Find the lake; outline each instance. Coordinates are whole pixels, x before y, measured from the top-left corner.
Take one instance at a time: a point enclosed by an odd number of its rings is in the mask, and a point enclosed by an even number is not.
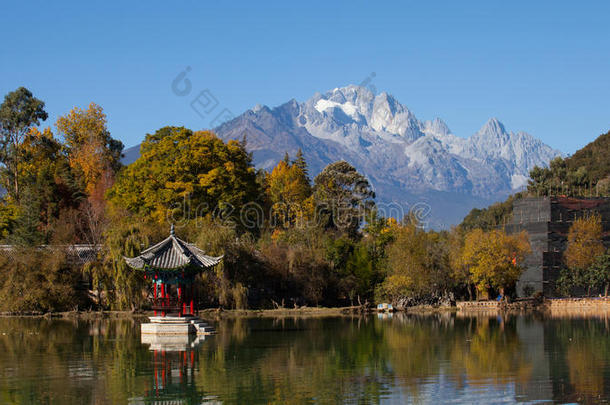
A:
[[[424,316],[410,315],[320,318],[242,318],[213,321],[219,334],[203,338],[165,340],[151,345],[142,343],[138,319],[88,320],[25,318],[0,318],[0,404],[291,404],[314,403],[326,404],[479,403],[601,403],[610,401],[610,317],[550,319],[539,316],[463,316],[451,313]]]

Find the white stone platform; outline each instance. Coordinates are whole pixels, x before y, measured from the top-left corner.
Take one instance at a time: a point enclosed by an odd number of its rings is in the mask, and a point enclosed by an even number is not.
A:
[[[187,335],[183,334],[179,335],[141,334],[141,342],[144,344],[150,345],[149,350],[154,351],[179,352],[192,350],[205,340],[205,335],[192,335],[194,334]]]
[[[167,316],[163,317],[159,316],[154,316],[149,318],[151,323],[141,323],[141,331],[142,335],[148,334],[157,335],[188,335],[192,334],[199,335],[210,335],[216,333],[215,329],[197,317],[191,316]]]

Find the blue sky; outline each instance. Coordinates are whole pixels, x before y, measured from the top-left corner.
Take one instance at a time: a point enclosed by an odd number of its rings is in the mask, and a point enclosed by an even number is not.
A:
[[[237,115],[258,103],[275,106],[296,97],[301,102],[316,93],[352,83],[359,84],[374,72],[372,83],[378,90],[390,93],[422,119],[442,118],[456,135],[468,136],[477,131],[489,117],[498,117],[510,131],[524,130],[563,152],[571,153],[610,129],[610,6],[608,2],[515,1],[445,2],[341,2],[327,1],[287,2],[211,2],[199,1],[163,2],[14,2],[0,4],[0,95],[24,85],[45,102],[50,116],[45,126],[75,106],[84,107],[93,100],[107,112],[111,133],[129,146],[139,143],[146,133],[166,125],[184,125],[194,129],[208,128],[214,116],[199,117],[188,104],[201,91],[208,89],[222,107]],[[172,92],[172,80],[188,66],[191,94],[180,97]]]

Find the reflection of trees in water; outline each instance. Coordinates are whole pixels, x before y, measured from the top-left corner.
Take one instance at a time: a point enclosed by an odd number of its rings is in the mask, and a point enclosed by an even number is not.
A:
[[[234,339],[230,334],[220,334],[202,348],[202,358],[198,381],[207,391],[218,393],[224,403],[302,403],[314,400],[318,403],[357,402],[374,402],[385,388],[389,371],[378,361],[381,338],[380,331],[370,325],[371,319],[286,319],[281,320],[263,319],[248,323],[249,332],[245,340]],[[219,325],[219,330],[232,330],[232,320]]]
[[[463,332],[458,339],[454,339],[454,346],[451,352],[451,362],[454,374],[465,374],[470,384],[481,385],[486,385],[491,382],[496,385],[503,385],[515,382],[525,383],[531,379],[532,365],[525,353],[523,345],[519,338],[516,327],[516,318],[501,318],[479,317],[470,319],[464,327]]]
[[[555,399],[562,402],[597,403],[610,397],[610,329],[606,318],[605,320],[589,319],[566,319],[547,322],[545,326],[545,350],[549,352]]]
[[[441,374],[450,385],[443,388],[459,393],[466,384],[481,387],[502,387],[513,382],[525,384],[537,381],[515,318],[478,317],[460,318],[450,315],[421,316],[396,314],[390,321],[373,318],[306,318],[248,319],[220,320],[218,326],[219,334],[206,340],[184,358],[184,354],[157,354],[157,363],[149,347],[140,343],[139,323],[128,320],[79,321],[18,318],[0,318],[0,403],[14,404],[31,403],[65,404],[70,403],[124,403],[139,398],[148,404],[164,396],[187,403],[200,403],[204,392],[213,394],[224,403],[353,403],[375,403],[388,394],[399,392],[414,399],[422,398],[423,384],[438,381]],[[608,327],[598,320],[582,321],[574,320],[562,321],[545,320],[544,325],[544,347],[549,358],[555,400],[592,402],[610,396],[610,343]],[[153,370],[157,365],[157,381]]]
[[[531,376],[531,366],[524,354],[517,333],[514,321],[499,321],[495,318],[457,319],[447,314],[442,316],[395,316],[393,320],[384,322],[372,318],[336,319],[284,319],[279,326],[277,320],[261,321],[251,327],[245,339],[235,339],[228,333],[218,339],[214,344],[204,348],[206,358],[202,363],[198,380],[208,391],[225,393],[224,401],[237,402],[236,393],[255,402],[275,401],[283,403],[299,402],[325,397],[329,402],[376,401],[394,387],[402,388],[407,396],[418,397],[422,382],[433,380],[441,373],[450,375],[457,389],[467,380],[471,383],[504,385],[515,381],[525,381]],[[232,330],[231,325],[220,325],[220,330]],[[280,326],[284,331],[273,330]]]
[[[401,316],[397,314],[392,322],[384,322],[380,327],[384,336],[384,356],[396,379],[397,384],[410,396],[418,397],[421,381],[430,376],[436,376],[440,370],[440,360],[447,357],[449,347],[446,343],[447,336],[442,332],[448,328],[447,322],[451,322],[451,318],[435,316],[431,317],[409,316]]]
[[[493,317],[456,318],[446,314],[435,316],[404,316],[384,326],[384,336],[388,349],[387,358],[400,386],[408,396],[419,397],[422,382],[436,379],[439,374],[447,375],[452,382],[454,389],[461,389],[466,383],[486,385],[490,383],[501,385],[529,379],[531,372],[531,365],[522,350],[514,322],[501,320]]]
[[[133,336],[137,330],[137,324],[130,320],[112,321],[84,321],[32,318],[0,318],[0,403],[15,404],[43,403],[54,404],[83,403],[117,403],[126,401],[127,393],[135,391],[143,379],[134,372],[142,362],[142,354],[146,351]]]

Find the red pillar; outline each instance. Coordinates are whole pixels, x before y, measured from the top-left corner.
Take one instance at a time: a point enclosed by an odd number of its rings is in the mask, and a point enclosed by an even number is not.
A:
[[[165,307],[165,303],[166,291],[165,287],[166,287],[164,283],[161,283],[160,285],[161,291],[161,295],[162,301],[161,299],[162,305],[160,306]],[[165,316],[166,314],[165,310],[162,310],[162,316]]]
[[[170,285],[168,284],[166,284],[164,285],[165,289],[165,301],[164,306],[168,307],[169,306],[170,294]]]
[[[158,287],[157,284],[156,280],[154,280],[154,294],[153,305],[156,306],[157,302],[158,293],[157,288]],[[155,308],[154,313],[154,315],[157,316],[157,311]]]
[[[177,288],[178,300],[178,307],[180,308],[179,311],[179,316],[181,316],[183,315],[182,296],[182,285],[180,284],[179,283]]]
[[[191,284],[190,293],[190,311],[192,315],[195,315],[194,308],[194,286],[195,285]]]
[[[155,393],[157,397],[158,395],[158,379],[157,360],[157,352],[158,351],[154,350],[153,355],[154,359],[153,363],[154,373],[154,377]]]

